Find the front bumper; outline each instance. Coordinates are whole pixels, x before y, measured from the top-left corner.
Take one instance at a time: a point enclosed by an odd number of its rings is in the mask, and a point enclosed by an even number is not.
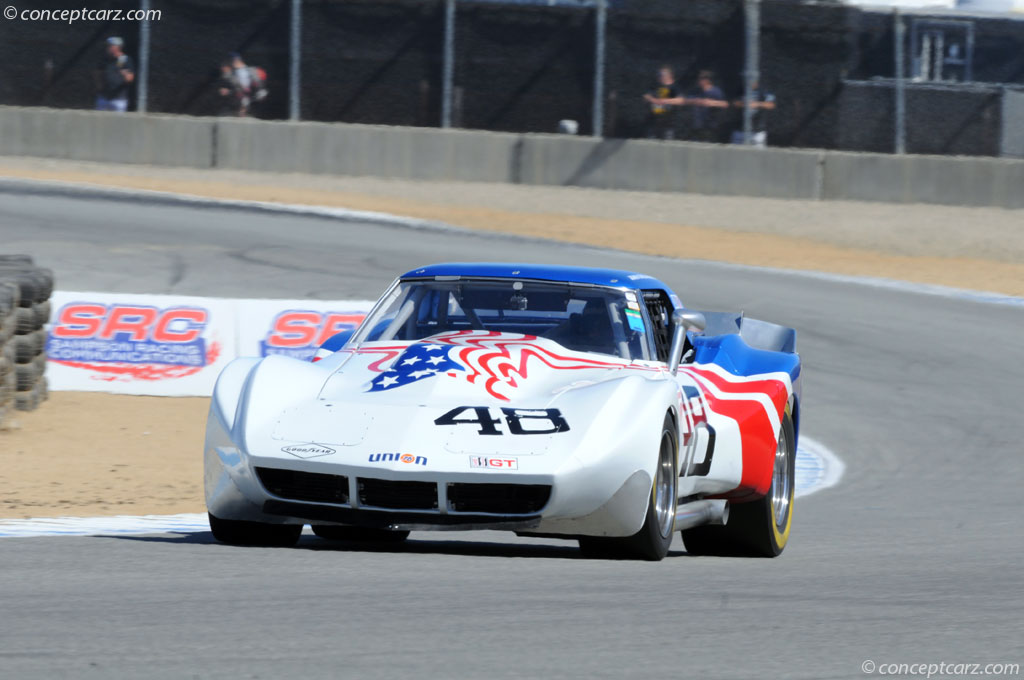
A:
[[[631,472],[623,482],[595,486],[593,470],[576,469],[549,475],[484,474],[432,472],[410,473],[321,463],[316,471],[298,469],[290,461],[255,459],[233,446],[214,446],[207,448],[204,463],[208,512],[221,519],[290,524],[336,524],[410,530],[465,530],[488,529],[541,532],[571,535],[622,536],[635,533],[642,525],[650,495],[651,477],[641,469]]]

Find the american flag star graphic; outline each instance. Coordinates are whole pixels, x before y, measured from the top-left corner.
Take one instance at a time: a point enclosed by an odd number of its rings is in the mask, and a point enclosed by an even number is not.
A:
[[[371,382],[370,392],[387,390],[403,386],[441,373],[445,373],[453,370],[464,371],[463,366],[449,358],[449,347],[438,344],[420,342],[409,347],[399,355],[390,368],[374,378]]]

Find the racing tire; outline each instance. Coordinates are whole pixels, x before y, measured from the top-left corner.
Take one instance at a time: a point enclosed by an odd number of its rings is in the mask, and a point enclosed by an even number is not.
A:
[[[55,285],[55,279],[54,272],[48,268],[35,267],[34,270],[39,278],[41,285],[41,294],[36,300],[37,303],[42,304],[49,300],[52,296]]]
[[[15,313],[15,333],[18,335],[23,335],[31,333],[41,327],[37,322],[36,312],[34,307],[18,307]]]
[[[405,530],[394,530],[353,526],[329,525],[312,525],[313,534],[323,539],[359,542],[397,543],[405,541],[411,533]]]
[[[678,442],[675,424],[670,415],[666,414],[660,440],[658,462],[644,523],[639,532],[624,538],[582,537],[578,540],[580,548],[585,557],[600,558],[627,558],[660,561],[666,556],[673,539],[678,491]]]
[[[0,276],[0,318],[6,317],[14,309],[20,306],[20,292],[17,286],[12,282],[3,280],[2,276]]]
[[[15,392],[14,399],[15,409],[21,411],[33,411],[39,406],[39,395],[36,390],[31,389],[27,391],[21,391]]]
[[[0,277],[14,283],[19,286],[21,295],[20,307],[30,308],[35,303],[42,303],[51,297],[54,287],[54,275],[51,269],[37,267],[30,264],[18,263],[0,262]]]
[[[39,334],[34,332],[24,335],[18,335],[13,338],[13,342],[16,362],[20,364],[24,364],[32,362],[41,352],[45,343],[45,339]]]
[[[29,265],[19,265],[15,263],[8,264],[0,263],[0,278],[18,288],[19,306],[23,308],[31,308],[34,303],[41,302],[47,298],[43,293],[46,283],[37,275],[37,271]]]
[[[32,363],[15,364],[16,380],[16,391],[21,392],[28,392],[34,388],[36,381],[39,376],[39,372],[36,365]]]
[[[219,542],[231,545],[258,547],[292,547],[299,541],[304,525],[273,524],[245,521],[219,519],[208,512],[209,524],[214,538]]]
[[[48,300],[38,304],[33,308],[36,319],[37,328],[41,328],[49,322],[52,311],[52,307],[51,302]]]
[[[683,531],[682,536],[687,552],[692,555],[742,556],[747,557],[775,557],[782,553],[788,542],[792,520],[795,480],[796,446],[795,432],[790,412],[786,409],[777,446],[771,487],[764,497],[752,502],[730,505],[728,523],[724,526],[703,526]]]
[[[17,354],[15,344],[11,341],[3,342],[2,347],[0,347],[0,357],[7,360],[12,364],[16,363],[16,356]]]

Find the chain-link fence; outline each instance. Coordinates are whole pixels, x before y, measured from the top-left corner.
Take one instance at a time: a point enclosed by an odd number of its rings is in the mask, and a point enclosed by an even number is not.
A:
[[[747,80],[760,82],[755,97],[775,104],[757,111],[755,125],[766,128],[769,145],[881,151],[895,151],[900,121],[897,90],[905,89],[905,151],[999,155],[1015,129],[1012,84],[1024,82],[1024,22],[995,17],[985,19],[923,15],[903,15],[904,88],[897,87],[895,24],[892,12],[868,11],[836,3],[808,3],[791,0],[521,0],[96,0],[89,8],[115,11],[148,10],[148,21],[48,21],[17,18],[0,21],[0,104],[91,109],[106,37],[120,36],[137,69],[130,106],[156,113],[214,115],[224,112],[221,64],[234,52],[266,74],[267,98],[253,102],[247,113],[260,118],[421,126],[440,125],[519,132],[555,132],[560,129],[618,137],[652,135],[652,104],[642,96],[658,89],[659,67],[672,67],[676,90],[686,103],[666,106],[673,138],[728,142],[743,128]],[[725,106],[693,105],[704,98],[698,75],[708,69]],[[67,0],[33,0],[34,10],[66,10]],[[760,63],[744,63],[752,44]],[[751,5],[757,5],[756,26],[750,26]]]

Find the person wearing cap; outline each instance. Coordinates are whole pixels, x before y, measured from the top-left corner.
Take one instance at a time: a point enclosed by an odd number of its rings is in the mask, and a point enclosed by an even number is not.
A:
[[[231,52],[229,58],[233,75],[241,91],[241,99],[240,108],[237,115],[244,116],[250,115],[253,103],[261,101],[267,97],[266,80],[266,75],[262,68],[247,65],[239,52]]]
[[[114,35],[106,39],[105,57],[95,72],[97,91],[95,110],[106,111],[125,112],[128,106],[129,88],[135,77],[133,60],[123,52],[123,39]]]

